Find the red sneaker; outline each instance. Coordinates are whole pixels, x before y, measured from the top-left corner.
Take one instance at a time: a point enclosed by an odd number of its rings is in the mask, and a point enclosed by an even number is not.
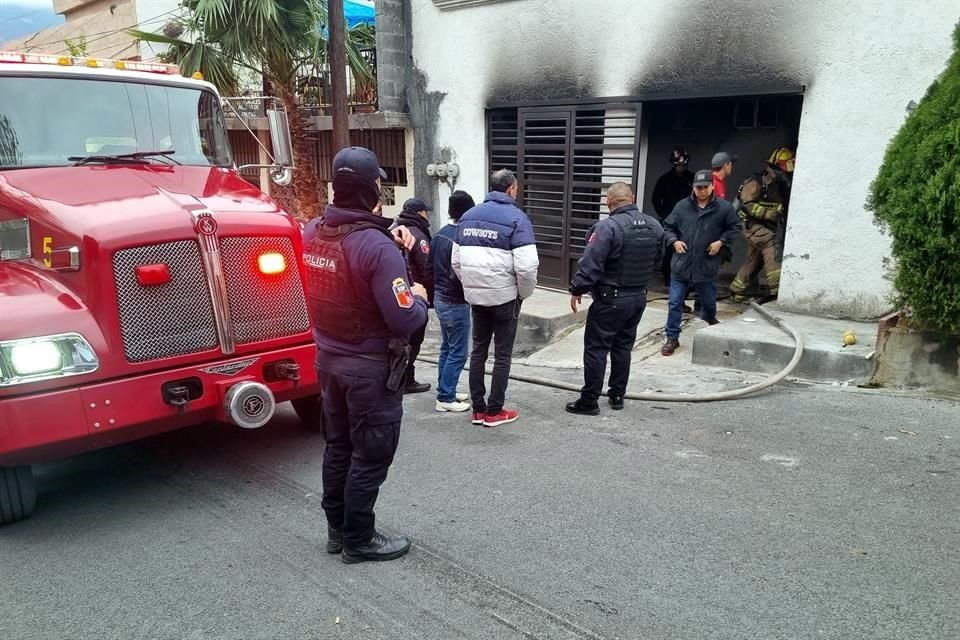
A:
[[[483,412],[473,412],[471,421],[473,425],[481,425],[484,423],[485,413]]]
[[[498,426],[516,421],[519,415],[517,410],[511,410],[503,409],[495,415],[487,414],[483,421],[483,427],[493,427]]]

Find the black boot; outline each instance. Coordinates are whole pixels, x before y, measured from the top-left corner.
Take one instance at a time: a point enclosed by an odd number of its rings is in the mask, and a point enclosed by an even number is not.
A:
[[[566,405],[566,411],[572,414],[594,416],[599,415],[600,411],[596,402],[591,403],[587,402],[581,398],[573,402],[571,402]]]
[[[624,407],[624,400],[623,396],[609,395],[608,398],[608,402],[612,409],[617,410],[622,410]]]
[[[328,525],[328,540],[326,546],[326,552],[332,554],[341,553],[343,547],[342,542],[342,529],[336,529]]]
[[[375,531],[373,537],[367,544],[352,548],[344,546],[341,557],[344,563],[350,564],[368,561],[388,561],[401,557],[409,551],[411,544],[410,540],[403,536],[387,536]]]
[[[420,393],[430,390],[431,386],[429,383],[419,383],[413,379],[409,379],[411,380],[405,385],[404,392],[405,394]]]

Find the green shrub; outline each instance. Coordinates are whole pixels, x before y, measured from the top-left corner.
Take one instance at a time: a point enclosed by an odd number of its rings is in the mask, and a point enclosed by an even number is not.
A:
[[[867,207],[892,237],[893,254],[896,260],[895,271],[896,304],[919,325],[950,332],[960,332],[960,23],[954,31],[954,51],[943,74],[930,86],[921,102],[889,145],[881,168],[871,187]]]

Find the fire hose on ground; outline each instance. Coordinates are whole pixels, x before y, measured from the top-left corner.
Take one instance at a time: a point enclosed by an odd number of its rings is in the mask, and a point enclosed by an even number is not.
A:
[[[777,384],[788,376],[796,367],[800,361],[804,348],[802,336],[798,331],[780,318],[773,315],[754,302],[750,302],[751,307],[755,310],[766,320],[792,337],[795,342],[795,350],[792,358],[785,368],[776,374],[762,381],[743,388],[704,394],[669,394],[657,392],[627,392],[624,397],[631,400],[666,402],[707,402],[729,400],[753,394]],[[510,373],[509,378],[513,380],[580,393],[581,386],[541,377],[515,373]],[[419,356],[418,360],[438,365],[438,358]],[[487,374],[491,374],[491,368],[487,367]]]

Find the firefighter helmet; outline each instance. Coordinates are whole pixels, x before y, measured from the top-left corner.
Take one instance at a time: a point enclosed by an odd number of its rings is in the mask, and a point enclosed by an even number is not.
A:
[[[768,164],[783,171],[790,173],[794,171],[795,165],[795,155],[788,147],[782,146],[774,150],[767,161]]]
[[[686,165],[689,164],[690,157],[686,150],[682,148],[675,148],[671,153],[670,158],[670,162],[675,165],[680,164]]]

